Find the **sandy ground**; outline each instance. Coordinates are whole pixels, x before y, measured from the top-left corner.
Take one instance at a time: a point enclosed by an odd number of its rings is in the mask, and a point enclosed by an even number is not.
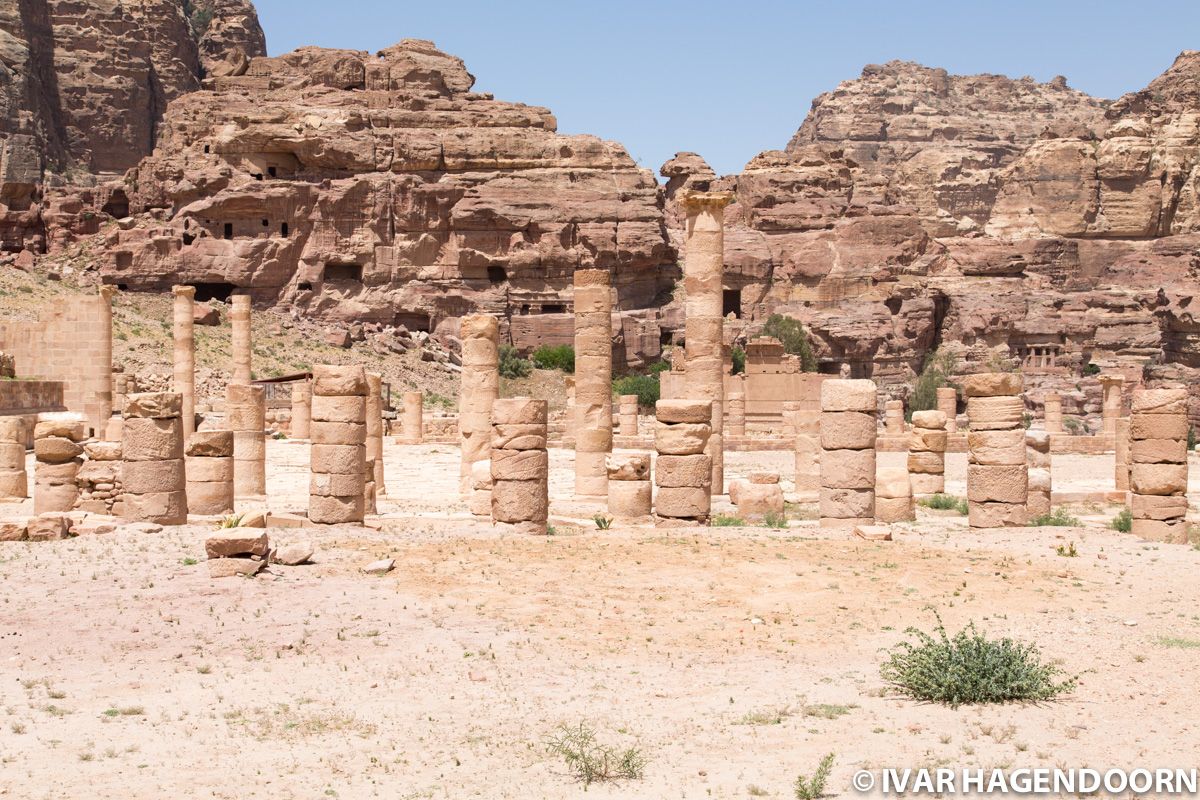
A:
[[[19,798],[572,798],[585,793],[543,744],[559,724],[586,722],[609,744],[639,747],[649,761],[643,780],[590,786],[585,796],[603,798],[694,798],[791,797],[791,784],[830,751],[838,755],[827,793],[851,797],[854,770],[887,766],[1194,766],[1200,739],[1194,708],[1200,665],[1199,552],[1188,546],[1150,544],[1104,529],[1115,507],[1081,508],[1084,526],[971,534],[963,518],[923,511],[917,524],[894,526],[895,542],[869,543],[818,532],[811,508],[794,508],[790,529],[597,530],[589,518],[600,506],[554,501],[556,535],[541,538],[502,536],[469,517],[455,497],[458,453],[452,446],[389,446],[383,529],[272,530],[277,542],[310,537],[319,547],[312,566],[273,568],[255,579],[210,580],[203,562],[203,526],[41,543],[0,543],[0,796]],[[892,697],[879,679],[878,666],[909,625],[931,629],[935,608],[953,631],[972,619],[991,633],[1031,640],[1082,679],[1071,697],[1049,705],[950,709]],[[277,511],[304,509],[307,448],[296,443],[270,442],[270,507]],[[1056,489],[1108,488],[1112,456],[1055,458]],[[729,453],[732,477],[765,466],[791,472],[788,453]],[[572,486],[570,452],[554,450],[551,497],[566,498]],[[359,568],[378,557],[395,557],[398,568],[384,577],[365,577]],[[962,494],[965,459],[950,457],[950,489]],[[1055,555],[1074,541],[1078,558]]]

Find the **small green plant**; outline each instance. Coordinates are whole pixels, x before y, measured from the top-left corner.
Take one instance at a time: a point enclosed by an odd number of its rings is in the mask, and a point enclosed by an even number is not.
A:
[[[1065,417],[1063,421],[1064,426],[1071,435],[1079,435],[1084,426],[1078,418],[1072,417]]]
[[[881,677],[901,694],[920,701],[941,703],[954,707],[966,704],[1048,701],[1073,690],[1077,683],[1077,676],[1068,676],[1056,665],[1043,663],[1039,649],[1035,645],[1018,642],[1006,637],[998,640],[990,640],[971,623],[952,637],[948,635],[938,614],[934,636],[912,627],[905,631],[917,641],[903,641],[890,651],[888,659],[880,668]]]
[[[517,348],[510,345],[500,345],[499,350],[499,374],[506,378],[525,378],[532,372],[532,365],[530,361],[521,357]]]
[[[823,796],[826,784],[835,759],[835,753],[831,752],[824,756],[811,777],[802,774],[797,777],[794,786],[794,795],[797,800],[814,800]]]
[[[745,372],[746,354],[744,350],[740,346],[736,346],[731,349],[732,374],[741,374]]]
[[[765,527],[775,529],[783,529],[788,527],[788,521],[786,516],[782,513],[774,511],[767,511],[763,517],[763,523]]]
[[[182,564],[185,566],[192,566],[197,565],[198,561],[196,558],[188,557],[182,560]]]
[[[542,369],[550,369],[559,370],[570,374],[574,374],[575,364],[575,352],[573,346],[567,345],[550,346],[546,345],[534,350],[531,357],[535,366]]]
[[[281,431],[273,433],[272,438],[275,440],[287,440],[288,438],[286,434]]]
[[[1031,427],[1033,420],[1032,414],[1025,412],[1022,416],[1022,421],[1023,427],[1027,430]]]
[[[610,530],[613,520],[612,516],[602,515],[594,515],[593,520],[599,530]]]
[[[552,524],[548,523],[546,529],[546,536],[553,536],[557,535],[557,531],[556,527]]]
[[[239,527],[245,515],[243,514],[230,514],[223,517],[220,521],[217,526],[218,529],[222,529],[235,528]]]
[[[1030,522],[1030,526],[1039,527],[1047,526],[1058,527],[1078,527],[1082,524],[1079,519],[1070,515],[1065,508],[1060,507],[1047,514],[1043,514],[1036,517]]]
[[[966,515],[969,509],[967,501],[963,498],[960,498],[950,495],[939,493],[927,497],[918,499],[917,504],[936,510],[954,510],[962,515]]]
[[[910,420],[912,411],[937,409],[937,389],[955,385],[950,378],[956,366],[956,360],[952,354],[934,350],[927,354],[921,372],[913,383],[906,414]]]
[[[762,335],[775,338],[781,342],[786,353],[799,356],[803,372],[815,372],[817,368],[816,359],[809,340],[808,334],[801,323],[793,318],[778,314],[772,314],[768,318],[762,330]]]
[[[1082,367],[1082,374],[1085,376],[1094,376],[1100,374],[1101,368],[1094,363],[1088,362]]]
[[[711,527],[745,527],[745,520],[739,517],[725,514],[716,514],[711,519]]]
[[[1120,532],[1127,533],[1131,532],[1132,526],[1132,517],[1130,508],[1123,508],[1110,522],[1110,527],[1114,530]]]
[[[1056,547],[1056,555],[1063,557],[1078,557],[1079,554],[1073,541],[1066,546],[1060,545]]]
[[[562,757],[571,773],[587,787],[592,783],[619,780],[635,780],[643,777],[647,760],[638,748],[630,747],[622,750],[597,742],[595,731],[583,722],[573,726],[562,724],[546,742],[546,748],[550,754]]]
[[[661,390],[659,379],[657,373],[650,375],[632,375],[616,378],[613,382],[613,392],[617,395],[637,395],[639,407],[652,409],[660,398]]]

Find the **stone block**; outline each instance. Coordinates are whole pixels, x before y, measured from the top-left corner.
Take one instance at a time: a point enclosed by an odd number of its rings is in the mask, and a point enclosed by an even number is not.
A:
[[[1156,495],[1132,494],[1130,500],[1130,510],[1134,519],[1152,519],[1159,520],[1182,519],[1186,516],[1188,508],[1187,496],[1179,495],[1168,496]]]
[[[925,452],[944,453],[946,448],[948,434],[944,431],[914,428],[909,437],[909,452]]]
[[[46,437],[61,437],[77,443],[82,442],[87,438],[85,432],[85,425],[78,414],[69,413],[45,413],[40,415],[34,429],[34,440]]]
[[[1143,464],[1133,463],[1130,468],[1130,488],[1135,494],[1161,495],[1186,494],[1188,469],[1187,464]]]
[[[1010,373],[1000,372],[998,373],[982,373],[967,375],[962,378],[961,383],[962,395],[967,398],[974,398],[1008,396],[1020,395],[1023,390],[1023,378],[1021,374],[1014,372]]]
[[[944,454],[931,452],[910,452],[907,459],[908,472],[915,474],[933,474],[940,475],[944,473]]]
[[[347,445],[360,445],[365,444],[367,436],[367,428],[366,423],[314,421],[310,421],[310,440],[312,444]]]
[[[822,450],[820,468],[822,488],[873,489],[875,483],[876,465],[876,454],[873,449],[861,450],[850,450]]]
[[[711,497],[709,487],[660,487],[655,494],[654,511],[658,516],[674,518],[690,518],[707,519],[711,509]]]
[[[998,430],[1023,428],[1024,401],[1019,397],[989,396],[968,398],[967,410],[971,431]],[[1022,431],[1022,447],[1023,443],[1023,429]]]
[[[124,421],[122,433],[122,456],[124,461],[155,461],[182,458],[184,454],[184,445],[182,421],[177,418],[132,418]]]
[[[266,529],[242,528],[231,528],[221,530],[208,536],[205,541],[205,552],[208,559],[255,555],[265,557],[270,550]]]
[[[524,424],[545,425],[547,421],[547,402],[543,400],[537,400],[525,397],[496,399],[493,404],[491,421],[493,425],[520,425]]]
[[[876,496],[875,500],[875,517],[878,522],[885,523],[895,523],[915,520],[915,508],[912,496],[891,498]]]
[[[735,503],[737,507],[739,515],[748,520],[760,520],[768,514],[782,515],[784,511],[784,497],[781,487],[777,484],[757,484],[744,481],[734,481],[730,488],[731,499],[736,495]],[[737,485],[736,493],[733,486]]]
[[[174,460],[125,462],[122,471],[122,481],[126,493],[145,494],[181,491],[186,486],[184,459],[172,459]]]
[[[315,524],[342,524],[361,523],[365,516],[365,499],[361,492],[351,496],[309,495],[309,521]]]
[[[693,455],[703,453],[711,434],[711,429],[708,424],[698,423],[664,424],[660,422],[656,425],[655,436],[655,445],[657,452],[661,455]]]
[[[313,370],[313,380],[312,391],[314,396],[337,396],[352,395],[365,396],[367,392],[367,385],[365,371],[361,366],[314,365]]]
[[[233,485],[231,481],[206,482],[189,480],[186,485],[186,492],[189,513],[199,515],[222,515],[232,513],[234,509],[234,496]]]
[[[70,518],[63,514],[57,513],[44,513],[26,520],[26,538],[30,541],[53,541],[65,539],[69,536]]]
[[[125,418],[160,419],[178,418],[182,411],[182,395],[178,393],[164,392],[148,392],[127,395],[123,414]]]
[[[1042,468],[1030,468],[1027,473],[1028,477],[1028,492],[1050,492],[1052,488],[1051,470]]]
[[[877,499],[882,498],[904,498],[913,496],[908,470],[900,468],[881,468],[876,473],[875,491]]]
[[[995,466],[1025,466],[1026,459],[1025,431],[1020,429],[998,430],[970,431],[967,436],[969,459],[972,464]]]
[[[362,396],[340,395],[342,396],[314,396],[312,400],[310,420],[313,425],[319,422],[328,422],[366,424],[366,397]]]
[[[311,445],[311,468],[312,472],[351,474],[362,474],[365,462],[365,445]]]
[[[548,501],[546,484],[542,481],[505,481],[493,481],[491,493],[491,516],[496,522],[515,523],[528,521],[543,522],[548,518]]]
[[[1155,439],[1175,439],[1186,440],[1189,425],[1186,415],[1180,414],[1141,414],[1130,418],[1130,438],[1134,440]]]
[[[608,512],[615,517],[624,518],[630,518],[647,516],[651,513],[652,505],[652,488],[650,480],[615,480],[610,477],[608,488]]]
[[[1159,389],[1137,389],[1132,392],[1131,413],[1135,420],[1139,414],[1178,415],[1187,415],[1188,392],[1185,388],[1161,388]]]
[[[309,491],[310,495],[344,497],[363,493],[366,482],[366,475],[365,471],[357,473],[334,473],[314,472],[310,473],[310,482]]]
[[[877,435],[876,415],[859,412],[824,412],[820,414],[819,426],[821,447],[826,450],[847,449],[866,449],[875,447]]]
[[[610,455],[606,457],[606,470],[609,481],[649,481],[651,473],[651,459],[649,454],[644,453],[629,455]]]
[[[659,487],[711,487],[712,460],[710,456],[702,454],[692,455],[660,455],[657,459],[654,472],[655,484]]]
[[[134,494],[127,491],[123,496],[123,516],[136,521],[148,521],[163,525],[181,525],[186,523],[188,510],[185,490],[181,486],[180,491],[143,494]]]
[[[1159,520],[1151,519],[1136,519],[1132,519],[1131,533],[1143,540],[1167,543],[1188,544],[1188,523],[1182,519]]]
[[[712,405],[710,401],[692,400],[680,400],[659,400],[656,404],[656,419],[661,423],[699,423],[708,424],[711,420],[711,411]]]
[[[1131,442],[1130,453],[1132,462],[1145,464],[1160,463],[1187,463],[1187,444],[1185,439],[1138,439]]]
[[[867,379],[848,380],[844,379],[828,379],[821,382],[820,397],[820,407],[822,412],[861,412],[873,415],[878,412],[878,390],[874,381]]]
[[[873,489],[850,489],[821,487],[819,494],[819,517],[824,518],[858,518],[873,521],[875,516],[875,495]]]
[[[936,430],[944,430],[947,420],[946,414],[939,410],[923,410],[913,412],[912,417],[912,423],[914,427]]]
[[[914,496],[944,493],[945,489],[944,475],[940,474],[934,474],[914,473],[910,475],[911,485]]]
[[[997,502],[1002,503],[1025,504],[1028,488],[1026,466],[995,466],[968,464],[967,491],[968,500],[977,503]]]
[[[63,463],[74,460],[83,454],[83,447],[67,438],[56,436],[48,436],[43,438],[36,439],[34,443],[34,450],[35,456],[38,461],[52,464]]]
[[[969,527],[988,529],[1010,527],[1021,527],[1028,524],[1028,515],[1023,497],[1021,504],[1014,504],[999,502],[969,502],[968,517]]]
[[[496,450],[491,453],[490,466],[492,480],[546,481],[548,474],[548,455],[546,450]]]

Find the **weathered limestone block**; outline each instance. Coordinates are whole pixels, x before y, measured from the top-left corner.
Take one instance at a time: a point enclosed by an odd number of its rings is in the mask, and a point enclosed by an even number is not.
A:
[[[1012,372],[997,372],[993,373],[977,373],[964,376],[961,383],[964,398],[1005,397],[1019,396],[1023,391],[1023,378],[1020,373]]]
[[[610,456],[606,463],[609,481],[649,481],[651,474],[651,462],[650,455],[646,453],[640,453],[622,456]]]
[[[182,399],[179,394],[146,393],[129,395],[125,403],[122,448],[122,480],[124,492],[121,498],[122,516],[129,519],[167,525],[186,524],[189,511],[186,493],[183,422],[181,418]]]
[[[870,489],[875,485],[876,467],[876,453],[874,449],[853,450],[849,449],[826,450],[821,454],[821,466],[822,486],[830,488]]]
[[[729,491],[731,500],[738,509],[738,515],[748,521],[759,521],[770,515],[782,516],[784,512],[784,498],[782,489],[777,482],[757,482],[753,480],[738,480],[731,482]]]
[[[186,447],[186,489],[189,511],[194,514],[209,515],[223,515],[234,512],[234,477],[235,473],[234,454],[234,435],[232,431],[209,431],[197,431],[188,439]]]
[[[882,523],[891,523],[915,520],[915,508],[912,487],[908,471],[902,468],[883,468],[877,472],[875,486],[875,520]]]
[[[365,371],[360,367],[339,367],[318,364],[313,371],[313,394],[311,426],[315,437],[321,423],[338,423],[338,427],[330,426],[321,430],[321,436],[327,443],[310,445],[310,464],[309,521],[318,524],[362,523],[367,512],[367,452],[359,426],[365,430],[368,383]]]
[[[819,495],[819,507],[820,527],[841,529],[850,528],[860,524],[873,524],[875,519],[875,496],[874,489],[844,489],[821,487]]]
[[[874,448],[877,436],[877,423],[874,413],[848,412],[821,413],[819,425],[821,447],[826,450],[845,449],[857,449]]]
[[[691,486],[708,486],[711,479],[711,457],[702,453],[690,455],[660,455],[657,460],[655,469],[656,483],[659,487],[668,487],[673,488]]]
[[[609,456],[606,466],[608,478],[608,513],[616,518],[634,518],[650,516],[652,509],[651,462],[649,454],[634,454],[623,456]]]
[[[983,397],[969,397],[966,402],[971,431],[1000,430],[1008,430],[1023,425],[1024,404],[1021,397],[985,396]]]
[[[692,455],[705,453],[708,441],[711,435],[711,429],[709,425],[700,423],[687,423],[665,424],[659,420],[655,432],[655,443],[658,453],[662,455]]]
[[[1187,493],[1187,464],[1139,463],[1135,460],[1131,468],[1131,489],[1135,494],[1148,495],[1170,495]]]
[[[821,382],[820,396],[822,413],[841,412],[860,412],[870,414],[874,417],[878,410],[877,387],[874,381],[867,379],[831,379]]]

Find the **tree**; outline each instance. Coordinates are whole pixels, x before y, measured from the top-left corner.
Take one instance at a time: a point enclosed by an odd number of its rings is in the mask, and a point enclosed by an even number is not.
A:
[[[499,350],[499,365],[498,370],[500,375],[506,378],[521,378],[526,377],[532,372],[532,365],[527,359],[521,358],[518,349],[510,345],[500,345]]]
[[[763,335],[775,338],[783,344],[785,353],[800,356],[802,372],[815,372],[817,368],[816,359],[811,346],[808,335],[801,323],[793,318],[778,314],[771,314],[762,331]]]

